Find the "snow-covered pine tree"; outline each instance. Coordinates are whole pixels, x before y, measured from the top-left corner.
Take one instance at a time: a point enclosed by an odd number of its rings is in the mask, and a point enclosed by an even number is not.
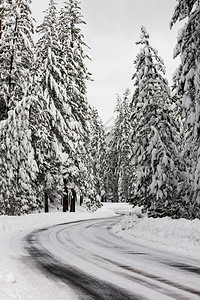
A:
[[[118,132],[120,133],[119,137],[117,150],[118,156],[118,168],[119,172],[118,193],[120,202],[130,202],[132,198],[134,189],[134,183],[135,173],[134,168],[132,164],[131,159],[132,148],[130,142],[130,134],[132,130],[131,114],[130,105],[130,91],[128,88],[123,95],[123,97],[120,101],[120,105],[118,113],[118,118],[116,119],[115,126],[118,127]]]
[[[73,48],[71,42],[71,34],[70,27],[71,17],[68,10],[68,5],[66,2],[64,8],[61,9],[58,20],[58,36],[61,49],[60,56],[60,62],[62,66],[61,73],[65,87],[65,97],[70,107],[72,119],[69,123],[70,129],[69,129],[71,140],[71,145],[77,148],[79,137],[80,126],[77,120],[77,115],[73,112],[75,111],[74,106],[74,89],[75,85],[74,83],[74,79],[76,72],[76,67],[75,63],[73,59]],[[72,151],[65,154],[65,157],[63,166],[62,171],[65,181],[65,189],[69,194],[71,189],[75,190],[75,192],[80,192],[80,171],[81,167],[80,158],[77,152]],[[72,159],[68,159],[71,154]]]
[[[107,201],[112,202],[120,202],[119,195],[119,157],[120,155],[118,151],[119,143],[120,137],[121,139],[121,134],[119,126],[122,121],[121,116],[121,100],[118,94],[117,97],[117,103],[115,109],[116,116],[115,120],[114,125],[107,133],[106,140],[107,147],[106,152],[106,172],[105,172],[107,196]]]
[[[131,156],[131,146],[129,142],[129,137],[131,129],[130,114],[130,91],[126,90],[124,94],[122,100],[118,95],[117,100],[117,104],[115,110],[116,114],[116,119],[114,125],[114,127],[109,134],[108,146],[107,155],[107,189],[109,192],[108,194],[112,201],[119,202],[126,202],[130,201],[132,188],[131,189],[133,172],[131,162],[130,160]]]
[[[0,93],[1,119],[1,125],[2,129],[0,133],[1,144],[0,157],[0,198],[1,214],[16,215],[16,214],[27,213],[40,208],[36,178],[38,170],[34,157],[34,152],[32,146],[32,142],[31,133],[29,129],[29,115],[30,103],[27,97],[30,85],[30,77],[34,54],[33,50],[34,46],[32,38],[33,28],[33,20],[31,16],[30,1],[8,1],[6,0],[1,3],[1,10],[3,15],[2,22],[2,33],[0,41],[0,70],[1,74],[0,79],[1,89]]]
[[[29,128],[29,114],[30,104],[27,98],[25,96],[22,100],[17,102],[15,107],[13,110],[9,110],[7,119],[0,122],[1,126],[1,136],[0,159],[0,214],[14,215],[18,215],[26,213],[30,213],[41,208],[41,205],[38,197],[37,176],[38,170],[36,162],[34,158],[34,152],[32,146],[32,141],[31,132]]]
[[[93,163],[93,168],[94,174],[96,181],[96,186],[97,194],[101,196],[102,201],[104,201],[105,200],[107,196],[105,183],[105,179],[106,159],[105,161],[106,155],[106,144],[104,127],[96,109],[95,108],[91,108],[91,119],[90,123],[91,137],[91,151]]]
[[[143,26],[141,29],[141,39],[137,44],[143,45],[134,63],[137,71],[133,75],[135,88],[136,88],[133,100],[136,103],[131,105],[134,110],[132,113],[132,118],[136,125],[135,129],[132,134],[133,150],[133,154],[132,158],[136,169],[136,184],[134,204],[142,205],[148,210],[149,216],[158,217],[168,216],[177,217],[181,216],[181,206],[178,202],[177,188],[176,167],[177,150],[175,142],[177,138],[177,127],[175,122],[171,116],[171,108],[172,102],[170,92],[167,81],[163,76],[165,69],[163,61],[158,55],[157,51],[149,45],[149,35]]]
[[[200,218],[200,146],[199,148],[200,140],[200,62],[200,37],[199,33],[200,23],[200,4],[199,0],[179,0],[170,24],[171,27],[178,21],[186,19],[186,23],[180,31],[177,40],[177,44],[174,51],[174,57],[179,56],[181,60],[180,64],[174,75],[174,86],[177,97],[181,99],[181,106],[183,126],[182,155],[183,165],[185,168],[185,179],[182,183],[182,190],[183,200],[185,204],[185,217],[191,219],[196,218]]]
[[[63,9],[61,9],[59,21],[59,37],[61,44],[63,54],[63,58],[67,66],[67,74],[68,90],[70,94],[71,98],[71,103],[72,111],[78,121],[82,123],[82,128],[87,130],[87,118],[84,117],[88,112],[88,104],[86,98],[87,89],[86,86],[86,81],[90,79],[90,73],[89,73],[85,63],[85,60],[89,59],[89,56],[85,53],[84,48],[90,48],[84,41],[84,37],[82,33],[81,26],[82,24],[86,24],[81,13],[80,1],[76,0],[69,0],[65,5]]]
[[[36,45],[36,61],[33,69],[34,75],[34,79],[32,93],[32,102],[30,115],[34,149],[39,170],[39,181],[44,194],[45,192],[50,199],[56,203],[62,193],[63,184],[62,167],[63,162],[62,156],[63,152],[70,154],[74,146],[70,144],[70,134],[69,125],[71,121],[71,111],[68,102],[65,85],[63,80],[62,73],[64,67],[60,59],[61,53],[61,49],[57,29],[58,25],[57,20],[57,12],[56,1],[50,0],[48,8],[45,13],[44,20],[42,24],[36,28],[40,37]],[[68,154],[68,163],[70,163],[70,157]],[[66,160],[66,155],[63,159]]]
[[[88,47],[84,41],[84,37],[81,30],[80,26],[85,23],[82,16],[79,0],[69,0],[61,11],[59,21],[59,36],[62,52],[62,59],[67,71],[63,76],[66,83],[66,90],[71,111],[74,120],[72,129],[76,142],[75,144],[76,154],[75,164],[77,167],[72,179],[79,193],[90,198],[94,206],[96,194],[94,178],[92,169],[92,161],[90,145],[90,130],[89,125],[90,115],[89,117],[90,111],[86,95],[87,91],[86,86],[86,81],[90,78],[90,74],[87,69],[84,61],[89,57],[84,53],[84,48]],[[89,201],[87,201],[88,205],[91,206]],[[100,206],[98,202],[96,206]]]
[[[105,199],[109,202],[119,202],[118,191],[118,182],[117,161],[117,150],[116,144],[114,138],[114,128],[112,128],[107,132],[106,137],[106,146],[107,144],[106,151],[106,163],[105,180],[107,195],[107,199]]]
[[[5,0],[1,1],[2,21],[2,32],[0,42],[0,84],[1,88],[0,93],[0,120],[6,119],[8,110],[14,108],[17,102],[20,101],[27,92],[27,88],[30,80],[30,69],[33,62],[33,56],[34,46],[32,38],[33,31],[34,29],[30,6],[31,0],[21,1],[23,0],[15,0],[11,1]]]

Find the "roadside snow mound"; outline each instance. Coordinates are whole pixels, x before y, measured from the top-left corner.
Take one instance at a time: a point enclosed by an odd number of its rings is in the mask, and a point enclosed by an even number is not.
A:
[[[184,219],[175,220],[168,217],[155,219],[153,218],[148,218],[140,213],[139,209],[138,211],[131,212],[124,216],[119,223],[115,224],[112,228],[112,232],[124,238],[135,242],[136,243],[152,247],[157,249],[164,250],[188,256],[195,258],[200,258],[200,220],[195,219],[191,221]]]

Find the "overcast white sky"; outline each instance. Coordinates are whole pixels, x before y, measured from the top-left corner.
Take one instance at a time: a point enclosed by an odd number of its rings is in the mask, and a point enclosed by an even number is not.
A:
[[[173,60],[173,50],[175,46],[177,33],[180,25],[175,26],[171,31],[169,25],[177,0],[88,0],[81,0],[82,13],[87,24],[83,28],[83,32],[85,37],[85,41],[90,45],[91,49],[88,53],[92,59],[87,65],[93,76],[94,81],[88,84],[88,101],[97,108],[101,117],[105,123],[113,116],[113,112],[116,102],[116,94],[122,94],[126,88],[130,88],[133,92],[133,83],[131,79],[134,69],[133,62],[141,46],[136,46],[135,42],[139,40],[141,24],[145,26],[150,35],[150,43],[159,51],[159,55],[164,59],[167,70],[167,77],[171,84],[171,78],[179,61]],[[39,25],[43,17],[43,12],[48,6],[49,0],[32,0],[33,15]],[[63,0],[57,0],[59,9],[63,4]]]

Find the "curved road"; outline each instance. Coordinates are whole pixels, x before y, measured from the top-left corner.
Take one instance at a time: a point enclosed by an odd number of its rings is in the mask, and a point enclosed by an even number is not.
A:
[[[29,254],[29,258],[44,272],[62,281],[74,289],[78,299],[93,300],[140,300],[144,299],[159,300],[175,299],[182,300],[191,300],[200,299],[200,262],[198,261],[151,249],[122,239],[112,234],[109,230],[113,223],[117,222],[118,217],[113,218],[89,220],[62,224],[35,231],[28,235],[25,239],[26,250]]]

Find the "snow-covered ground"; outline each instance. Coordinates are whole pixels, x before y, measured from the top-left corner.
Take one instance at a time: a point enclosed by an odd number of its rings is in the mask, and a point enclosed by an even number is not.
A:
[[[0,216],[0,300],[26,300],[30,299],[45,300],[61,299],[74,300],[73,295],[73,291],[60,283],[51,281],[39,272],[32,271],[30,267],[25,265],[21,259],[27,255],[23,248],[22,240],[30,231],[56,224],[94,218],[114,217],[119,212],[128,214],[123,217],[119,223],[113,226],[112,232],[125,238],[130,239],[139,244],[143,244],[148,246],[178,253],[195,258],[200,258],[200,220],[189,221],[184,219],[178,220],[171,220],[170,218],[156,219],[149,219],[141,215],[138,209],[132,210],[131,206],[127,204],[117,204],[105,203],[103,208],[94,213],[90,213],[81,207],[77,207],[77,213],[68,213],[56,212],[48,214],[36,214],[25,216],[16,217]]]
[[[141,209],[137,208],[133,211],[126,214],[121,220],[121,221],[114,225],[112,229],[112,232],[126,239],[131,240],[141,245],[149,246],[149,247],[174,253],[192,258],[196,258],[200,259],[200,220],[196,219],[191,221],[190,220],[182,219],[176,220],[168,217],[155,219],[153,218],[148,218],[144,215],[142,215],[140,210]]]

